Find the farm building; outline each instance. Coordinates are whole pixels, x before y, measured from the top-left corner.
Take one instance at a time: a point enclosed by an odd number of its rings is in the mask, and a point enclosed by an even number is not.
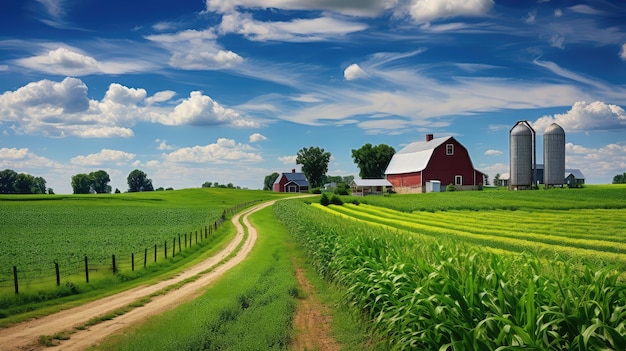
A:
[[[360,196],[373,195],[381,195],[387,190],[392,188],[392,184],[388,180],[384,179],[355,179],[350,183],[352,195]]]
[[[277,178],[273,185],[273,192],[307,192],[309,189],[309,183],[304,173],[296,172],[294,168],[292,171],[283,173]]]
[[[578,169],[564,169],[564,184],[570,187],[578,187],[585,184],[585,177],[582,172]],[[536,172],[537,176],[537,184],[544,184],[544,164],[537,164]],[[500,176],[500,180],[499,184],[495,184],[493,185],[507,187],[509,183],[510,177],[509,173],[505,173]]]
[[[394,154],[385,172],[386,178],[393,186],[396,193],[425,193],[427,182],[439,181],[443,189],[447,184],[454,184],[456,188],[465,190],[476,189],[482,186],[484,181],[484,174],[474,168],[467,149],[453,137],[449,136],[436,138],[431,134],[427,134],[425,141],[411,143],[401,150]]]

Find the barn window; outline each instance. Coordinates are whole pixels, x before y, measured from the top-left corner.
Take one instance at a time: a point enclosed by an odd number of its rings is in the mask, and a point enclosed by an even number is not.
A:
[[[446,144],[446,155],[453,155],[454,153],[454,145],[452,144]]]
[[[463,177],[460,175],[456,175],[455,178],[455,185],[463,185]]]

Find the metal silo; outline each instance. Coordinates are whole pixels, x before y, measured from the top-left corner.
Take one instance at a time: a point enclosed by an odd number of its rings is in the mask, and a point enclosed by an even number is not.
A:
[[[544,184],[546,188],[557,186],[562,187],[564,183],[565,163],[565,131],[557,124],[553,122],[545,131],[543,137],[543,146],[544,150],[543,154],[544,160]]]
[[[527,121],[518,121],[514,127],[510,131],[510,178],[509,189],[514,190],[524,190],[531,189],[535,178],[532,174],[535,168],[535,132]]]

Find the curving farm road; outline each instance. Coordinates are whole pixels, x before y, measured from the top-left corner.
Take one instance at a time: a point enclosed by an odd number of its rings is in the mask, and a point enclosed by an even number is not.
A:
[[[257,238],[257,231],[249,222],[248,215],[273,204],[275,200],[257,205],[233,216],[232,221],[238,231],[235,237],[222,251],[193,267],[180,273],[172,279],[162,281],[154,285],[142,286],[79,306],[37,319],[31,320],[0,330],[0,349],[5,350],[41,350],[47,348],[38,343],[39,336],[44,335],[49,336],[66,331],[71,338],[61,341],[55,350],[83,350],[102,341],[107,336],[119,332],[128,326],[142,322],[149,317],[170,309],[201,294],[206,286],[217,279],[225,272],[239,263],[249,254]],[[113,319],[102,322],[83,330],[76,330],[75,327],[84,325],[92,318],[117,310],[167,287],[198,275],[199,278],[161,295],[154,297],[147,303]],[[224,264],[219,263],[232,254],[244,239],[244,229],[238,220],[242,215],[244,224],[248,229],[248,235],[240,250]],[[208,273],[200,274],[210,269]]]

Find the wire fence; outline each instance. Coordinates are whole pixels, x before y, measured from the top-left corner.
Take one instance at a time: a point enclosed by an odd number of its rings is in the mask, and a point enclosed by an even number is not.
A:
[[[202,227],[197,230],[186,233],[177,234],[172,238],[145,248],[142,252],[135,252],[123,255],[112,253],[109,257],[81,255],[77,255],[72,259],[61,262],[55,261],[48,266],[17,267],[19,266],[0,267],[0,291],[13,289],[15,294],[19,294],[20,288],[26,286],[30,288],[35,287],[60,286],[62,278],[83,279],[85,283],[90,283],[90,275],[115,275],[122,271],[127,272],[133,272],[174,257],[210,238],[220,227],[229,216],[261,200],[256,200],[239,204],[224,210],[219,219]]]

